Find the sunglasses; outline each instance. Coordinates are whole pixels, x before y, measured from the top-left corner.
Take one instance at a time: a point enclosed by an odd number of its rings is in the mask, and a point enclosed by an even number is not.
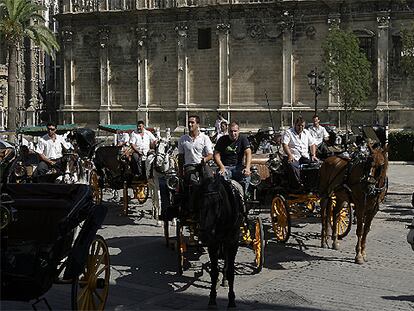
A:
[[[55,131],[57,129],[55,128],[47,128],[48,131]]]

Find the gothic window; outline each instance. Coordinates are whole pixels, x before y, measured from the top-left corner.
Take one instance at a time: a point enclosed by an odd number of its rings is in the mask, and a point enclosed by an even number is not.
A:
[[[198,31],[198,49],[210,49],[211,47],[211,28],[199,28]]]

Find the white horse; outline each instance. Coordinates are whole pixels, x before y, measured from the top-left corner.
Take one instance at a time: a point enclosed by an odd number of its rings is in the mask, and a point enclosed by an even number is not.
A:
[[[167,171],[174,167],[175,163],[173,157],[171,156],[173,151],[173,147],[168,139],[162,138],[158,142],[156,148],[155,153],[148,155],[145,164],[146,170],[146,174],[148,181],[148,185],[152,200],[153,204],[153,215],[156,220],[159,220],[161,209],[161,197],[159,183],[159,178],[165,175]]]

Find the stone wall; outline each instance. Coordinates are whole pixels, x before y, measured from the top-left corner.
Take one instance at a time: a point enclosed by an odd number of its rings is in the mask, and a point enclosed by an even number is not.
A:
[[[299,4],[287,1],[283,6],[277,3],[239,4],[214,6],[206,4],[155,9],[138,8],[134,10],[65,13],[58,16],[62,31],[71,33],[70,41],[63,35],[63,93],[64,103],[61,108],[62,122],[85,122],[92,126],[102,123],[130,123],[143,118],[150,126],[173,127],[184,125],[189,114],[198,113],[205,125],[213,125],[217,111],[223,112],[232,119],[238,119],[247,128],[270,126],[270,109],[276,128],[288,126],[299,113],[310,119],[314,111],[314,94],[308,85],[307,74],[313,69],[323,70],[321,44],[329,31],[330,23],[335,19],[343,28],[351,30],[360,37],[369,37],[371,42],[372,68],[374,77],[372,94],[362,110],[355,114],[354,121],[362,123],[383,122],[389,117],[393,127],[413,126],[410,121],[414,113],[414,81],[391,66],[390,58],[400,29],[414,18],[414,12],[392,5],[387,7],[384,1],[371,1],[342,6],[326,5],[326,1],[303,1]],[[326,89],[318,98],[318,111],[323,121],[339,124],[343,122],[343,113],[335,98]]]

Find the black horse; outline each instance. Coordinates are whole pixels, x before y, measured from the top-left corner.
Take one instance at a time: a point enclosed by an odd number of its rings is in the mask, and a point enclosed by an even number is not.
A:
[[[243,211],[241,197],[239,193],[232,184],[235,182],[224,180],[220,175],[213,176],[205,173],[209,169],[208,165],[203,165],[201,176],[200,233],[200,240],[207,246],[211,264],[211,285],[209,302],[209,306],[215,306],[217,293],[216,291],[219,273],[218,262],[219,258],[224,259],[224,277],[227,279],[229,288],[228,297],[228,307],[235,307],[234,278],[235,270],[234,266],[239,244],[240,227],[242,220]]]

